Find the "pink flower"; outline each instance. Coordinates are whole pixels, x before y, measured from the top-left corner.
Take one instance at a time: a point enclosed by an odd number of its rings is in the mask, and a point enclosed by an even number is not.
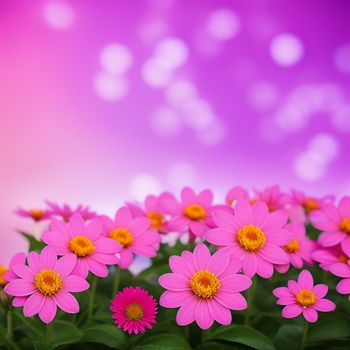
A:
[[[205,190],[196,195],[194,191],[189,187],[185,187],[181,193],[181,202],[178,202],[175,198],[171,199],[163,200],[161,204],[166,212],[172,215],[172,217],[169,222],[169,228],[174,231],[183,232],[189,229],[196,237],[202,237],[207,229],[210,222],[210,209],[213,199],[213,193],[209,190]]]
[[[154,230],[150,230],[150,220],[145,217],[141,217],[133,218],[130,211],[127,207],[122,207],[116,212],[114,220],[111,219],[106,216],[101,217],[103,222],[103,234],[119,243],[121,246],[119,266],[123,269],[129,268],[133,260],[133,254],[135,254],[146,257],[154,257],[156,254],[156,248],[160,241],[160,235]]]
[[[332,264],[341,262],[342,263],[347,262],[348,260],[347,256],[344,254],[339,244],[338,246],[324,248],[320,247],[317,248],[312,254],[312,259],[317,262],[319,263],[320,268],[321,268],[326,271],[329,271],[329,268]]]
[[[240,186],[236,186],[232,188],[231,188],[227,194],[226,197],[226,204],[230,206],[232,206],[237,200],[238,199],[243,198],[247,200],[249,200],[249,196],[247,190]]]
[[[150,195],[146,197],[144,205],[144,209],[136,205],[131,203],[127,203],[127,207],[128,207],[133,217],[146,217],[150,219],[150,227],[156,230],[160,233],[165,233],[169,231],[168,223],[165,217],[165,212],[161,206],[161,202],[164,200],[169,200],[175,199],[173,195],[169,193],[163,193],[159,196]]]
[[[80,292],[89,288],[88,282],[80,276],[71,274],[76,264],[76,256],[72,254],[67,255],[57,260],[55,252],[50,247],[45,247],[42,251],[40,255],[34,252],[28,254],[28,265],[18,264],[13,267],[13,271],[17,276],[17,278],[8,283],[4,289],[4,292],[15,297],[20,297],[25,299],[23,312],[26,317],[31,317],[37,314],[44,323],[50,323],[55,317],[57,310],[57,306],[66,313],[77,313],[79,310],[79,305],[77,301],[70,292]]]
[[[258,202],[251,207],[246,199],[239,199],[234,209],[235,215],[222,211],[216,211],[212,217],[218,228],[208,230],[205,237],[209,242],[220,247],[225,247],[240,259],[243,272],[250,277],[257,274],[265,278],[272,277],[274,264],[281,265],[290,263],[286,252],[281,248],[292,240],[291,234],[288,230],[284,229],[287,219],[287,213],[280,211],[276,211],[269,213],[267,205],[262,202]]]
[[[261,201],[266,203],[268,207],[269,211],[273,211],[281,209],[284,209],[286,205],[290,202],[290,200],[289,196],[285,193],[281,192],[280,188],[277,184],[273,186],[265,188],[262,192],[257,191],[256,196],[256,201]]]
[[[119,260],[116,255],[121,249],[120,245],[113,239],[102,237],[102,221],[99,219],[93,219],[87,224],[79,214],[74,214],[67,223],[61,221],[53,220],[50,225],[50,229],[42,234],[42,240],[56,251],[57,255],[75,254],[77,258],[77,262],[75,267],[73,273],[86,278],[90,270],[94,274],[100,277],[105,277],[109,274],[106,265],[113,265],[118,264]]]
[[[117,294],[111,302],[110,310],[113,312],[112,318],[115,319],[114,322],[117,326],[130,334],[133,333],[137,334],[145,332],[147,328],[152,330],[152,324],[156,323],[157,305],[156,300],[145,290],[137,286],[136,288],[132,287],[127,287]]]
[[[340,201],[337,207],[330,204],[323,206],[322,210],[319,210],[312,213],[311,220],[315,227],[323,232],[318,238],[318,242],[325,247],[336,246],[334,245],[340,244],[343,251],[350,257],[350,197],[343,197]]]
[[[311,255],[315,247],[315,243],[307,237],[306,232],[305,226],[300,223],[293,223],[286,225],[286,229],[292,233],[292,240],[286,245],[282,248],[286,251],[290,261],[287,265],[276,265],[276,270],[281,273],[284,273],[288,271],[291,265],[299,269],[303,268],[303,263],[305,262],[310,265],[311,265],[313,261]]]
[[[304,270],[299,274],[298,281],[290,280],[288,282],[288,287],[280,287],[273,290],[273,294],[278,298],[277,305],[283,305],[282,316],[286,318],[293,318],[298,316],[302,313],[304,317],[308,322],[313,323],[317,321],[318,317],[317,311],[322,312],[329,312],[334,310],[336,306],[332,301],[324,298],[328,291],[328,286],[322,284],[314,285],[313,277],[309,271]]]
[[[80,214],[83,218],[83,219],[87,221],[97,217],[96,213],[90,210],[88,206],[85,207],[81,205],[79,205],[74,209],[69,206],[70,205],[64,204],[61,206],[56,203],[48,201],[46,201],[50,209],[50,214],[53,216],[59,217],[63,219],[64,221],[68,222],[73,215],[76,214]]]
[[[37,222],[45,220],[50,219],[51,215],[51,212],[46,210],[38,209],[30,209],[28,210],[20,208],[15,211],[15,213],[18,215],[22,217],[25,217],[30,218]]]
[[[195,321],[201,329],[206,329],[210,328],[214,321],[224,325],[228,325],[232,322],[231,310],[243,310],[247,308],[247,304],[244,298],[239,292],[246,290],[251,286],[252,282],[250,278],[242,274],[236,274],[240,269],[240,265],[239,261],[233,259],[231,255],[223,251],[218,251],[211,256],[210,252],[206,245],[202,244],[198,244],[192,253],[188,251],[184,251],[181,256],[170,256],[169,263],[172,272],[160,276],[159,281],[160,285],[168,290],[161,295],[160,303],[163,307],[172,308],[181,307],[177,313],[176,321],[178,325],[183,326],[187,325]]]
[[[337,284],[336,289],[338,293],[343,294],[350,294],[350,258],[348,255],[345,262],[337,262],[329,266],[329,271],[335,275],[339,277],[344,278]]]

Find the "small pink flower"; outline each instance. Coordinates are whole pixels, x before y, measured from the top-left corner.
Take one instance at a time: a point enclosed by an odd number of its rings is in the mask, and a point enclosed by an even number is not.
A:
[[[43,233],[42,240],[56,251],[57,255],[75,254],[77,257],[77,262],[75,267],[73,273],[86,278],[90,270],[94,274],[100,277],[105,277],[109,274],[106,265],[113,265],[118,264],[119,260],[116,255],[121,250],[121,246],[114,240],[102,236],[102,221],[99,219],[93,219],[87,223],[79,214],[74,214],[67,223],[60,221],[52,220],[49,230]]]
[[[345,255],[340,246],[341,245],[336,245],[338,246],[330,247],[326,247],[328,248],[318,246],[314,251],[312,254],[312,259],[317,262],[319,263],[320,268],[321,268],[326,271],[329,271],[329,268],[332,264],[341,262],[342,263],[347,262],[348,260],[347,256]]]
[[[307,237],[306,232],[305,226],[300,223],[293,223],[286,225],[286,229],[291,232],[292,236],[292,240],[286,245],[282,248],[286,251],[290,261],[287,265],[276,265],[275,267],[278,272],[283,273],[288,271],[291,265],[300,270],[303,266],[304,262],[310,265],[313,263],[312,257],[311,255],[315,247],[315,243]]]
[[[329,271],[333,274],[339,277],[344,278],[337,284],[336,289],[338,293],[343,294],[350,294],[350,257],[346,255],[346,260],[342,262],[338,262],[334,263],[329,266]]]
[[[132,333],[136,334],[143,333],[148,329],[152,329],[152,324],[156,324],[157,305],[156,300],[145,290],[139,287],[127,287],[120,291],[111,302],[110,310],[113,312],[112,318],[117,326],[130,334]]]
[[[25,317],[31,317],[39,313],[40,319],[45,323],[51,323],[55,316],[57,311],[57,306],[66,313],[75,313],[79,312],[79,305],[77,301],[70,292],[80,292],[89,288],[89,283],[80,276],[71,274],[76,264],[76,256],[72,254],[67,255],[57,260],[55,252],[50,247],[45,247],[42,251],[40,255],[34,252],[29,253],[28,258],[28,262],[29,266],[21,264],[13,265],[13,272],[16,274],[17,278],[8,283],[4,289],[6,294],[16,297],[24,298],[23,310]]]
[[[146,257],[154,257],[156,254],[156,250],[161,238],[159,234],[154,230],[150,230],[150,220],[145,217],[141,217],[133,218],[130,211],[127,207],[122,207],[116,212],[114,220],[111,219],[106,216],[101,217],[103,224],[103,235],[117,241],[121,246],[119,266],[123,269],[127,269],[131,264],[133,260],[133,254],[135,254]]]
[[[315,227],[323,232],[318,238],[318,242],[325,247],[331,247],[340,244],[343,251],[350,257],[350,197],[343,197],[340,201],[338,206],[329,204],[322,207],[322,210],[314,211],[311,216],[311,221]]]
[[[308,322],[313,323],[317,321],[318,317],[317,311],[322,312],[329,312],[334,310],[336,306],[332,301],[324,298],[328,291],[328,286],[322,284],[314,285],[313,277],[309,271],[304,270],[299,274],[298,281],[290,280],[288,282],[288,287],[280,287],[273,290],[273,294],[278,298],[277,305],[283,305],[282,316],[285,318],[293,318],[298,316],[302,313],[304,317]]]
[[[162,200],[169,200],[175,199],[173,195],[169,193],[162,193],[159,197],[152,195],[147,196],[144,203],[144,209],[141,207],[132,203],[127,203],[127,207],[128,207],[133,217],[147,217],[150,221],[150,228],[154,229],[160,233],[165,233],[169,231],[168,223],[166,219],[166,214],[161,205]]]
[[[226,197],[226,204],[230,206],[234,205],[238,199],[243,198],[247,200],[249,200],[249,196],[247,190],[240,186],[236,186],[232,188],[231,188],[227,194]]]
[[[78,214],[82,216],[84,220],[88,221],[97,217],[96,213],[90,210],[88,206],[85,207],[81,205],[79,205],[74,209],[69,206],[70,205],[64,204],[61,206],[56,203],[48,201],[46,201],[46,202],[50,209],[50,214],[53,216],[61,218],[65,221],[68,222],[70,219],[74,214]]]
[[[51,215],[51,212],[46,210],[40,209],[30,209],[28,210],[20,208],[15,211],[15,213],[18,215],[22,217],[25,217],[30,218],[37,222],[50,219]]]
[[[258,191],[256,193],[256,201],[261,201],[266,203],[270,212],[276,210],[285,209],[286,205],[290,202],[290,200],[289,196],[281,191],[279,185],[275,185],[273,186],[265,188],[262,192]]]
[[[162,295],[160,299],[160,305],[169,308],[180,308],[177,314],[176,321],[178,325],[183,326],[187,325],[195,321],[201,329],[206,329],[210,328],[214,321],[224,325],[228,325],[232,322],[231,310],[243,310],[247,308],[247,304],[245,298],[239,293],[251,287],[252,282],[250,278],[242,274],[238,274],[240,267],[239,261],[233,259],[231,255],[223,251],[216,252],[212,256],[207,246],[201,243],[196,246],[193,253],[185,251],[179,256],[170,256],[169,263],[172,272],[160,276],[159,280],[159,284],[167,290]]]
[[[250,277],[257,274],[264,278],[268,278],[272,276],[273,272],[273,264],[280,265],[289,264],[289,259],[282,247],[290,242],[292,239],[291,233],[284,228],[287,220],[287,214],[282,211],[276,211],[269,213],[267,205],[263,202],[258,202],[251,207],[246,199],[239,199],[234,209],[235,215],[222,211],[215,211],[213,215],[213,219],[218,228],[208,230],[205,237],[209,242],[222,248],[225,247],[240,259],[243,272]]]
[[[161,204],[166,212],[172,215],[172,217],[169,222],[169,228],[174,231],[183,232],[190,230],[195,236],[199,237],[203,236],[210,223],[210,209],[213,199],[213,193],[209,190],[205,190],[196,195],[194,191],[189,187],[185,187],[181,193],[181,202],[178,202],[175,198],[166,200],[163,200]]]

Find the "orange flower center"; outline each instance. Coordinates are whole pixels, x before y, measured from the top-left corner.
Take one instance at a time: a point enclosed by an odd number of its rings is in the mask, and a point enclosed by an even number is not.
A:
[[[34,210],[30,210],[30,212],[29,212],[32,218],[37,221],[41,220],[45,214],[46,213],[42,210],[38,209],[32,209]]]
[[[308,213],[312,211],[320,208],[320,207],[316,199],[312,198],[308,198],[304,200],[303,206],[304,210]]]
[[[130,320],[138,320],[142,318],[144,314],[144,313],[143,309],[141,305],[136,303],[132,303],[128,305],[127,305],[125,309],[125,313],[127,318]]]
[[[162,227],[164,218],[162,214],[157,212],[151,212],[147,214],[147,216],[151,221],[151,226],[157,230],[158,231],[160,231],[161,227]]]
[[[300,247],[298,241],[295,239],[294,238],[291,242],[284,246],[285,251],[287,251],[289,253],[294,253],[298,251]]]
[[[348,258],[346,255],[342,254],[340,254],[338,258],[339,262],[343,263],[347,263],[349,259]]]
[[[210,299],[216,294],[219,289],[221,284],[217,277],[212,273],[207,270],[202,270],[195,273],[191,278],[189,282],[190,287],[195,295],[196,295],[200,298],[205,299]]]
[[[306,289],[302,289],[296,296],[297,301],[299,304],[300,305],[304,307],[308,307],[314,305],[316,302],[316,298],[315,294],[311,291]]]
[[[70,240],[69,245],[69,249],[78,256],[81,257],[85,257],[90,255],[95,251],[95,247],[91,240],[88,238],[84,236],[77,236]]]
[[[204,219],[206,216],[206,212],[204,208],[200,205],[197,204],[193,204],[188,206],[184,209],[183,213],[186,217],[192,220],[197,220]]]
[[[127,229],[123,228],[116,228],[109,233],[109,237],[115,240],[124,248],[129,246],[133,243],[134,239],[132,235]]]
[[[342,220],[339,225],[340,230],[348,234],[350,234],[350,218],[346,218]]]
[[[36,274],[35,277],[34,282],[35,286],[43,295],[47,296],[51,296],[56,294],[61,290],[62,286],[62,279],[60,275],[56,272],[54,270],[48,269],[44,269],[40,271],[42,272]]]
[[[2,265],[0,265],[0,286],[5,286],[8,282],[4,277],[4,273],[5,275],[8,271],[8,268]]]
[[[253,252],[258,250],[265,245],[266,238],[262,230],[258,227],[251,225],[250,225],[242,227],[238,232],[237,235],[237,240],[241,247],[248,251],[252,251]]]

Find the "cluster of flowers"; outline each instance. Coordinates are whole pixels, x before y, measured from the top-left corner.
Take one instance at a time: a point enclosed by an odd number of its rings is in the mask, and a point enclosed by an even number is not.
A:
[[[7,268],[0,266],[0,282],[6,294],[12,297],[13,307],[23,307],[24,316],[29,317],[38,314],[42,322],[49,323],[54,319],[58,307],[68,313],[78,313],[79,304],[71,293],[81,292],[90,288],[86,279],[89,274],[104,278],[109,272],[107,266],[112,265],[128,270],[135,256],[154,257],[169,233],[175,233],[179,236],[187,235],[194,248],[193,252],[186,250],[179,256],[171,256],[169,262],[170,272],[159,277],[159,284],[166,289],[159,301],[160,305],[167,308],[179,308],[176,318],[177,325],[183,326],[195,322],[203,329],[208,329],[215,321],[226,326],[232,322],[231,310],[245,310],[248,306],[242,292],[250,288],[255,274],[267,280],[275,272],[286,273],[291,266],[301,270],[305,265],[319,264],[320,268],[342,278],[337,287],[337,292],[350,295],[350,197],[343,197],[337,204],[333,197],[311,198],[296,190],[289,194],[282,192],[277,185],[251,195],[243,188],[238,186],[228,191],[225,204],[213,204],[213,193],[208,189],[197,194],[190,188],[182,189],[180,200],[170,193],[164,193],[159,196],[148,196],[143,204],[128,203],[116,212],[114,219],[90,212],[88,208],[79,207],[74,210],[67,206],[62,207],[49,202],[49,210],[18,210],[19,214],[38,221],[50,219],[49,225],[40,238],[47,246],[39,253],[31,252],[26,256],[23,252],[15,255]],[[318,318],[317,311],[326,312],[335,310],[335,303],[324,298],[328,291],[328,286],[324,284],[314,285],[313,277],[308,270],[302,270],[297,281],[289,280],[287,286],[274,289],[273,294],[278,298],[277,305],[283,305],[282,317],[293,318],[302,314],[308,322],[316,322]],[[111,304],[115,324],[129,333],[143,332],[156,322],[157,306],[155,298],[139,287],[128,287],[116,294]],[[307,236],[305,226],[312,225],[321,232],[317,240],[312,240]]]

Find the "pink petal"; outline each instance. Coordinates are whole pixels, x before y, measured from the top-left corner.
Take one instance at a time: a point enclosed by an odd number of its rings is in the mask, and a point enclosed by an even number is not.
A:
[[[88,289],[90,285],[89,284],[85,279],[79,276],[74,275],[70,275],[70,276],[65,277],[63,281],[63,289],[68,292],[80,292],[84,291]]]
[[[69,229],[71,237],[74,237],[78,235],[83,235],[85,231],[85,224],[84,220],[80,214],[73,214],[69,221],[68,226],[69,224]]]
[[[88,267],[91,272],[95,275],[99,277],[107,277],[108,275],[108,270],[105,264],[100,263],[97,261],[93,259],[87,259]]]
[[[76,299],[68,292],[64,291],[60,291],[60,292],[54,295],[53,298],[59,308],[65,312],[73,314],[79,312],[79,305]]]
[[[205,206],[209,206],[212,203],[213,199],[213,194],[211,190],[207,189],[205,190],[203,190],[198,196],[198,200],[199,204],[201,204]]]
[[[277,302],[278,305],[288,305],[295,304],[295,298],[294,296],[292,297],[284,297],[280,298]]]
[[[185,302],[193,297],[193,296],[192,292],[185,290],[187,291],[171,291],[167,290],[161,295],[159,303],[161,306],[169,308],[174,308],[182,306]]]
[[[171,218],[168,224],[171,230],[176,231],[183,231],[187,226],[190,220],[182,215],[181,215]]]
[[[278,298],[285,298],[292,297],[293,295],[288,288],[284,287],[278,287],[273,290],[273,295],[277,297]]]
[[[158,280],[159,283],[163,288],[168,289],[174,291],[181,291],[188,290],[190,289],[189,284],[187,279],[180,275],[179,275],[172,273],[167,273],[165,274],[160,276]]]
[[[285,245],[291,242],[292,238],[293,238],[291,233],[289,230],[283,229],[273,229],[275,230],[268,231],[267,237],[267,241],[272,244],[279,246]]]
[[[65,277],[69,275],[77,264],[77,256],[74,254],[68,254],[58,259],[58,260],[54,268],[55,271],[61,275],[61,277]]]
[[[246,253],[243,259],[242,266],[243,271],[247,276],[251,277],[256,274],[257,270],[257,258],[255,254],[256,253]]]
[[[100,236],[103,229],[103,223],[101,219],[94,219],[90,221],[85,228],[85,232],[88,237],[93,241],[97,240]]]
[[[265,260],[258,255],[257,256],[257,274],[262,277],[265,278],[269,278],[272,276],[273,272],[273,265],[269,262]]]
[[[38,253],[34,252],[30,252],[28,255],[27,260],[28,258],[28,264],[31,269],[34,273],[37,273],[41,271],[40,259],[40,255]]]
[[[24,265],[25,263],[26,258],[25,253],[21,252],[16,254],[15,254],[10,261],[9,266],[11,268],[12,268],[16,265]]]
[[[108,265],[115,265],[119,263],[119,258],[118,258],[113,254],[104,254],[94,253],[89,257],[99,262],[100,263]]]
[[[318,237],[318,241],[322,246],[327,247],[333,246],[340,243],[346,236],[346,234],[345,232],[335,231],[333,232],[327,232],[322,234]]]
[[[35,281],[34,280],[34,274],[33,272],[28,266],[24,265],[14,265],[12,269],[14,273],[18,276],[31,282]]]
[[[133,253],[128,249],[122,249],[122,251],[118,254],[120,254],[120,258],[119,265],[122,269],[127,269],[131,264],[133,260]]]
[[[293,254],[293,253],[288,256],[290,256],[291,264],[295,267],[299,269],[301,269],[303,265],[303,261],[301,257],[296,254]]]
[[[188,205],[196,203],[198,201],[196,195],[192,189],[188,187],[185,187],[181,192],[181,200],[184,205]]]
[[[227,292],[220,290],[219,290],[215,296],[214,298],[221,304],[225,307],[234,310],[245,310],[247,307],[247,303],[244,297],[239,293]]]
[[[210,252],[208,248],[205,244],[199,243],[195,248],[193,254],[195,266],[197,270],[203,270],[207,268],[211,256]]]
[[[325,214],[325,213],[320,210],[316,210],[311,213],[310,218],[314,226],[318,229],[322,231],[334,231],[338,229],[336,222],[330,220]]]
[[[348,196],[346,196],[342,198],[339,203],[339,211],[342,217],[345,218],[350,218],[350,197]]]
[[[149,246],[145,246],[140,244],[135,243],[130,246],[129,247],[130,251],[141,256],[148,257],[154,257],[156,254],[155,249]]]
[[[232,320],[232,316],[230,311],[229,309],[225,307],[214,299],[208,303],[209,309],[210,312],[215,321],[223,325],[227,325],[231,324]]]
[[[279,210],[273,212],[269,214],[263,226],[262,225],[262,230],[267,232],[271,230],[279,229],[285,226],[286,223],[288,219],[288,216],[286,212]]]
[[[243,226],[250,225],[252,222],[252,209],[247,200],[240,198],[239,200],[238,198],[235,208],[235,216],[240,224]]]
[[[268,216],[268,208],[266,204],[262,202],[257,202],[259,203],[254,204],[252,208],[252,224],[259,227],[262,227],[266,220]]]
[[[24,306],[26,301],[27,301],[28,297],[14,297],[12,301],[12,306],[15,307],[22,307]]]
[[[328,286],[323,284],[317,284],[319,285],[315,285],[312,290],[313,292],[317,297],[317,299],[321,299],[322,298],[327,294],[328,290]]]
[[[242,274],[233,274],[229,276],[228,276],[223,279],[220,280],[221,284],[221,289],[222,291],[235,292],[239,292],[243,291],[247,289],[252,285],[252,281],[249,277]]]
[[[335,310],[336,306],[333,302],[327,299],[318,299],[314,306],[315,310],[323,312],[329,312]]]
[[[275,264],[285,264],[289,263],[289,259],[285,251],[281,248],[277,246],[267,243],[258,251],[258,255],[269,262]]]
[[[347,278],[342,280],[337,284],[336,288],[337,292],[341,294],[350,294],[350,278]],[[5,288],[5,293],[6,291],[6,286]]]
[[[68,249],[68,244],[70,237],[66,237],[65,235],[58,231],[47,231],[45,232],[44,232],[41,238],[44,242],[54,249],[57,254],[66,254],[70,252],[69,247]]]
[[[134,236],[136,237],[141,234],[145,232],[150,226],[151,222],[149,218],[143,217],[144,218],[139,217],[141,218],[134,218],[130,224],[129,223],[129,228],[133,235]]]
[[[177,313],[176,317],[176,321],[179,326],[185,326],[195,321],[195,315],[197,307],[198,301],[198,300],[194,295],[192,298],[187,300],[181,307]]]
[[[229,232],[232,232],[238,230],[240,226],[236,219],[232,214],[222,210],[215,210],[212,215],[212,218],[217,227],[225,229]]]
[[[295,295],[302,289],[298,284],[297,282],[293,280],[289,280],[288,283],[288,288],[291,292],[294,296]]]
[[[196,321],[198,325],[201,329],[205,330],[209,329],[212,325],[214,321],[214,319],[209,310],[208,303],[207,301],[201,300],[200,300],[197,305],[196,313],[195,315]]]
[[[57,310],[57,306],[55,302],[52,297],[45,297],[45,300],[43,305],[39,313],[39,317],[42,321],[43,322],[47,324],[52,322],[56,315]]]
[[[230,256],[230,260],[225,270],[220,274],[220,278],[224,278],[234,273],[237,273],[241,271],[242,265],[242,261],[240,258],[236,257],[236,255],[231,253]],[[221,249],[217,252],[220,252],[225,255],[226,254],[230,252],[230,248],[229,247],[227,248]]]
[[[78,259],[76,264],[74,268],[71,273],[71,274],[76,275],[78,275],[84,278],[86,278],[89,272],[89,268],[88,263],[86,259]]]
[[[346,264],[342,263],[334,263],[336,264],[331,264],[329,267],[329,271],[335,275],[339,277],[348,278],[350,277],[350,266]]]
[[[174,199],[165,199],[164,201],[163,199],[160,203],[161,208],[168,214],[175,215],[180,215],[178,214],[182,213],[182,206],[179,202]]]
[[[190,278],[195,272],[194,267],[188,264],[186,260],[181,257],[177,256],[174,255],[169,258],[169,265],[173,273],[185,276],[185,277]]]
[[[218,250],[220,251],[215,252],[210,258],[208,262],[207,269],[211,272],[215,274],[216,276],[220,276],[228,267],[230,262],[230,254],[227,252],[223,250]],[[235,272],[230,272],[233,273]]]
[[[17,296],[21,297],[23,296],[27,296],[35,292],[37,290],[36,289],[32,281],[22,279],[18,279],[12,281],[6,285],[4,289],[5,293],[6,293],[12,296]]]
[[[307,321],[311,323],[315,323],[318,319],[318,315],[316,310],[314,308],[310,307],[307,308],[303,310],[303,315]]]
[[[205,223],[201,221],[190,221],[189,226],[189,228],[193,234],[197,237],[203,237],[207,229],[207,227]]]
[[[305,289],[312,290],[314,282],[311,273],[307,270],[303,270],[299,275],[298,279],[298,283],[301,289]]]
[[[283,308],[282,311],[282,316],[285,318],[293,318],[298,316],[302,313],[303,309],[300,305],[296,304],[291,304],[293,305],[288,305]]]
[[[39,292],[35,292],[37,293],[34,293],[27,299],[26,300],[23,311],[25,317],[31,317],[40,312],[45,300],[45,297]]]
[[[41,251],[40,256],[40,263],[41,269],[53,269],[57,261],[57,256],[54,250],[51,248],[47,246]]]
[[[150,195],[145,198],[145,208],[147,212],[157,212],[159,210],[158,207],[158,199],[157,197],[153,195]]]
[[[348,256],[350,256],[350,237],[349,235],[345,235],[347,236],[342,240],[341,245],[341,247],[344,253]]]
[[[130,211],[127,207],[122,207],[116,212],[115,217],[115,224],[119,227],[128,227],[129,223],[131,222],[132,218]]]
[[[122,248],[121,246],[116,240],[108,238],[98,238],[94,243],[96,251],[97,252],[105,254],[115,253],[119,252]]]
[[[209,229],[205,234],[205,239],[210,243],[219,246],[226,246],[232,244],[234,237],[233,233],[231,233],[225,229],[223,228],[215,228],[213,229]]]

